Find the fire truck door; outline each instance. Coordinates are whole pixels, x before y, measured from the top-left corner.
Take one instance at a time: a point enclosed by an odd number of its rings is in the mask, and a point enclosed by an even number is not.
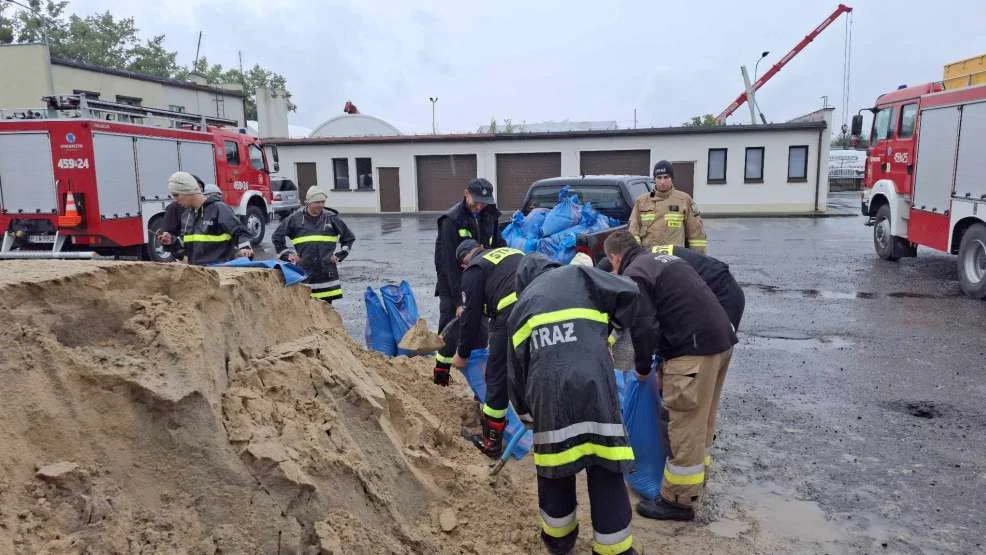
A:
[[[0,206],[9,213],[42,214],[55,214],[58,206],[49,135],[43,132],[18,133],[0,134]]]
[[[914,209],[937,214],[943,214],[949,211],[955,165],[955,159],[958,137],[960,110],[956,107],[948,107],[922,110],[921,117],[912,203]]]

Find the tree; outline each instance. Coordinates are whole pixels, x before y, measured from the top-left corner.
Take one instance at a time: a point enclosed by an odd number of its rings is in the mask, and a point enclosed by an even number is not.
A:
[[[200,57],[191,69],[181,68],[176,72],[176,78],[187,80],[194,73],[202,76],[210,83],[217,83],[237,84],[241,86],[247,96],[245,100],[246,119],[257,119],[256,96],[256,90],[260,87],[265,87],[269,89],[283,91],[287,101],[288,111],[296,111],[296,106],[290,99],[292,95],[286,88],[286,79],[281,75],[255,65],[245,73],[237,69],[224,69],[221,65],[217,64],[210,66],[208,60],[204,57]]]
[[[515,132],[515,129],[511,118],[506,118],[504,121],[504,133],[510,134]]]
[[[714,115],[710,114],[704,114],[704,115],[692,117],[690,121],[682,123],[682,127],[702,127],[715,126],[719,125]]]
[[[490,125],[488,131],[491,135],[497,133],[497,122],[495,117],[494,116],[491,120]]]

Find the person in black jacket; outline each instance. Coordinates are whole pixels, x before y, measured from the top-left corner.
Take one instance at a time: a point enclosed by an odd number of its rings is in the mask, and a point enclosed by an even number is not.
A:
[[[231,208],[214,195],[204,195],[195,178],[187,172],[176,172],[169,178],[168,187],[177,203],[185,209],[182,215],[180,236],[176,237],[166,231],[158,236],[161,244],[166,246],[175,245],[180,249],[184,249],[189,264],[198,265],[206,265],[228,261],[238,256],[245,257],[253,257],[249,232],[236,216]]]
[[[349,255],[355,237],[336,210],[324,206],[328,195],[319,188],[314,186],[308,189],[304,206],[283,219],[272,236],[272,243],[280,259],[293,263],[297,263],[309,274],[304,283],[311,291],[311,298],[329,303],[343,296],[337,265]],[[287,246],[286,239],[291,239],[291,247]]]
[[[442,331],[457,314],[461,305],[461,270],[455,255],[458,244],[467,239],[473,239],[486,248],[506,246],[505,242],[498,232],[498,220],[501,213],[495,206],[492,184],[486,179],[478,178],[470,181],[464,191],[463,200],[452,207],[438,218],[438,231],[436,239],[434,259],[437,276],[435,296],[439,297],[439,307],[440,315],[438,329]],[[436,357],[436,371],[448,370],[452,362],[451,358],[444,357],[440,353]]]
[[[614,268],[637,283],[642,297],[630,332],[634,348],[637,374],[644,377],[651,371],[652,357],[656,354],[663,358],[661,366],[662,408],[668,412],[667,445],[669,454],[664,470],[661,491],[656,499],[643,501],[637,505],[637,512],[645,517],[666,520],[694,520],[694,509],[704,489],[706,463],[714,435],[715,421],[724,380],[737,338],[725,311],[712,291],[692,266],[680,258],[665,254],[655,255],[642,248],[628,231],[617,231],[604,241],[604,249]]]
[[[692,266],[713,292],[726,312],[734,330],[738,330],[745,307],[745,296],[742,289],[731,274],[728,264],[692,249],[673,245],[659,245],[651,248],[652,254],[663,254],[675,256],[683,260]]]

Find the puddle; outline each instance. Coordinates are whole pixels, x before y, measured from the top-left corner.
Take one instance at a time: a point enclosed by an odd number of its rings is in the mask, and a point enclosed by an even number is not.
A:
[[[756,347],[780,349],[791,352],[798,352],[808,350],[824,350],[847,349],[854,345],[854,341],[838,336],[814,336],[798,330],[782,329],[769,329],[767,330],[747,331],[739,333],[745,345]]]
[[[766,492],[757,488],[747,488],[744,498],[751,502],[750,513],[759,521],[760,529],[769,535],[790,540],[817,542],[833,542],[839,540],[842,536],[835,524],[827,520],[824,512],[817,503],[798,499],[792,496],[783,495],[773,492]]]
[[[891,410],[909,415],[913,417],[924,419],[933,419],[937,417],[943,416],[947,408],[929,401],[910,401],[900,400],[887,403],[884,405]]]
[[[748,282],[738,282],[742,288],[755,289],[763,293],[789,298],[827,299],[834,300],[876,299],[880,297],[920,299],[941,299],[958,297],[958,294],[927,294],[908,292],[900,292],[880,293],[859,291],[855,292],[843,292],[823,290],[811,288],[799,289],[783,288],[778,286]]]

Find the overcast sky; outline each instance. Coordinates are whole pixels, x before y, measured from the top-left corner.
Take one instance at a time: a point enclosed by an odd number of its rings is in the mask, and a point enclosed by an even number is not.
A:
[[[203,31],[202,53],[210,62],[234,65],[241,50],[245,67],[256,63],[284,74],[298,108],[289,121],[309,128],[341,113],[345,101],[352,100],[361,112],[387,119],[405,133],[431,132],[431,96],[437,96],[438,131],[474,131],[494,117],[519,123],[553,120],[616,120],[622,128],[632,127],[635,107],[639,127],[676,125],[696,114],[721,112],[742,90],[741,63],[752,69],[763,49],[771,53],[758,67],[761,75],[836,8],[836,0],[713,2],[502,0],[494,2],[418,0],[413,2],[390,0],[140,0],[73,0],[67,10],[82,15],[109,9],[117,17],[133,16],[144,35],[167,34],[166,46],[179,52],[179,64],[192,63],[198,31]],[[986,53],[985,0],[855,0],[853,4],[850,114],[896,86],[941,79],[944,63]],[[841,122],[843,65],[846,19],[843,15],[758,92],[758,103],[769,121],[783,121],[822,107],[822,95],[835,107],[836,130]],[[744,105],[729,120],[748,123],[749,112]]]

